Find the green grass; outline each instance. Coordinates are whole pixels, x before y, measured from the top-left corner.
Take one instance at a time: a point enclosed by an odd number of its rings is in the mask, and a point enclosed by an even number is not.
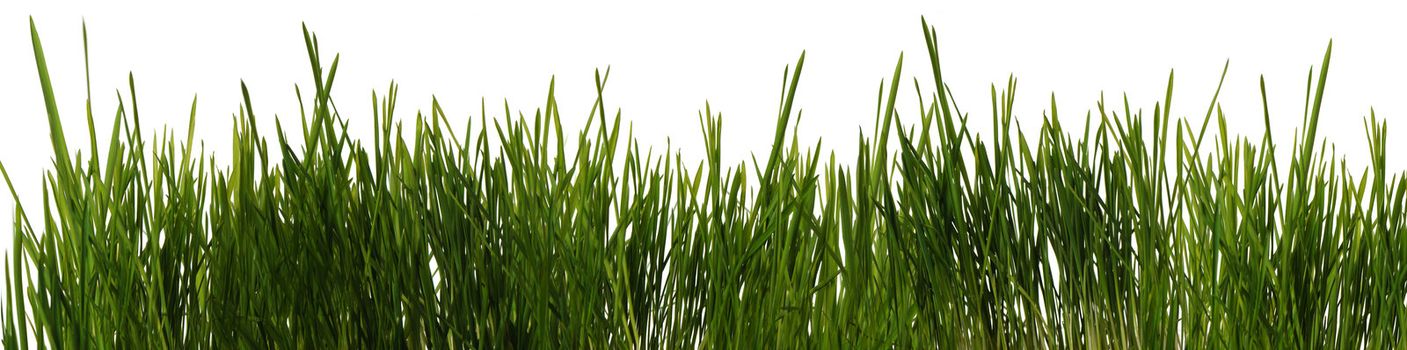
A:
[[[1013,125],[1016,80],[991,88],[991,117],[964,114],[943,84],[935,33],[923,23],[935,91],[918,91],[923,109],[902,117],[895,107],[903,65],[880,91],[873,135],[856,135],[857,159],[839,159],[795,136],[795,104],[805,54],[786,72],[773,146],[748,164],[723,164],[721,117],[707,108],[699,114],[702,153],[639,144],[601,96],[610,72],[597,73],[595,106],[580,130],[564,130],[553,90],[532,116],[485,118],[452,128],[438,103],[402,122],[395,85],[373,98],[373,139],[352,138],[331,97],[338,59],[325,60],[313,35],[304,31],[313,80],[299,91],[301,124],[259,131],[248,91],[234,124],[231,159],[218,161],[192,146],[196,100],[184,141],[168,130],[144,139],[134,90],[129,90],[104,131],[88,106],[88,137],[110,131],[107,153],[72,154],[59,117],[37,31],[30,27],[56,157],[43,182],[43,210],[16,209],[11,255],[6,259],[5,348],[924,348],[1256,348],[1403,348],[1407,290],[1407,179],[1386,171],[1386,124],[1374,116],[1364,119],[1371,166],[1352,170],[1316,135],[1330,54],[1308,78],[1302,122],[1293,140],[1271,140],[1271,122],[1293,119],[1270,114],[1261,80],[1266,135],[1251,137],[1232,134],[1215,99],[1192,120],[1172,116],[1170,73],[1167,98],[1147,112],[1116,101],[1101,101],[1080,130],[1064,128],[1053,100],[1041,125]],[[967,125],[991,122],[992,135],[975,135]],[[288,132],[302,133],[303,145],[289,144]],[[1288,165],[1273,155],[1289,146]]]

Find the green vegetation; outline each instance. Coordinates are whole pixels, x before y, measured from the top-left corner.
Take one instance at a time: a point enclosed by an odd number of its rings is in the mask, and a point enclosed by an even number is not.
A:
[[[325,61],[314,36],[304,31],[313,78],[297,129],[258,130],[247,90],[233,130],[232,159],[218,161],[191,147],[196,101],[184,143],[168,132],[144,139],[134,91],[116,108],[106,153],[71,154],[56,107],[38,34],[30,25],[56,158],[43,186],[43,211],[16,210],[12,251],[6,260],[5,348],[75,348],[960,348],[1393,348],[1407,346],[1402,329],[1407,305],[1407,179],[1385,171],[1386,127],[1375,115],[1365,120],[1371,166],[1352,170],[1316,136],[1330,55],[1308,76],[1304,112],[1288,163],[1275,161],[1276,139],[1231,135],[1215,99],[1191,121],[1171,116],[1171,94],[1149,111],[1100,102],[1080,131],[1062,127],[1054,102],[1039,129],[1013,125],[1014,80],[991,89],[992,135],[976,136],[946,88],[918,92],[923,108],[903,119],[895,106],[902,71],[881,87],[873,135],[858,135],[859,157],[840,160],[796,138],[794,103],[805,55],[785,75],[773,147],[748,164],[722,164],[721,116],[706,108],[699,117],[705,160],[670,149],[656,152],[636,141],[601,97],[609,72],[597,74],[595,106],[582,130],[564,130],[553,91],[533,115],[492,119],[486,111],[455,135],[437,100],[408,127],[396,117],[396,86],[373,98],[374,138],[352,139],[330,96],[339,60]],[[944,88],[934,30],[924,23],[933,82]],[[98,130],[89,102],[87,131],[95,141]],[[288,131],[302,133],[305,145],[290,145]]]

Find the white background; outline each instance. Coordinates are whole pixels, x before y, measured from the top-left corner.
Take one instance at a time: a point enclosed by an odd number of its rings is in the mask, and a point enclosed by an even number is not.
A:
[[[752,151],[764,154],[771,142],[782,69],[808,50],[797,103],[803,109],[802,140],[824,139],[842,160],[854,159],[856,134],[873,123],[877,86],[889,77],[900,52],[907,53],[899,109],[906,123],[915,122],[914,76],[929,93],[933,90],[918,18],[925,16],[937,27],[947,82],[979,131],[989,128],[989,83],[1003,84],[1009,73],[1018,76],[1018,119],[1033,133],[1054,91],[1068,125],[1079,125],[1102,91],[1113,100],[1126,91],[1135,107],[1149,108],[1163,94],[1169,68],[1178,70],[1173,112],[1199,126],[1225,59],[1232,60],[1222,100],[1233,131],[1254,137],[1263,132],[1257,76],[1266,75],[1276,138],[1286,144],[1300,120],[1307,68],[1319,63],[1329,38],[1335,42],[1321,131],[1358,170],[1366,164],[1362,120],[1372,106],[1389,124],[1391,136],[1407,135],[1407,24],[1402,7],[1372,4],[1170,2],[1156,5],[1131,5],[1118,2],[984,4],[912,2],[861,5],[841,2],[760,4],[719,0],[686,6],[627,1],[596,4],[528,2],[502,5],[348,3],[287,4],[280,1],[229,1],[206,5],[171,2],[128,4],[51,2],[32,4],[3,1],[0,12],[0,155],[31,215],[39,215],[41,177],[53,157],[30,41],[28,16],[38,23],[71,149],[87,151],[81,21],[87,18],[91,54],[93,105],[99,135],[107,135],[118,91],[127,96],[127,72],[136,74],[140,112],[148,135],[165,125],[184,135],[192,95],[200,94],[197,138],[223,163],[230,138],[230,118],[239,106],[239,80],[247,81],[263,130],[272,130],[273,116],[298,120],[293,84],[312,84],[299,23],[304,22],[319,35],[323,52],[343,54],[333,96],[357,133],[369,128],[371,90],[383,91],[392,78],[401,84],[400,118],[408,121],[436,95],[458,126],[471,115],[478,120],[480,99],[487,99],[491,118],[501,118],[504,99],[528,116],[543,103],[549,79],[555,75],[568,127],[583,124],[593,98],[592,69],[612,67],[606,103],[620,108],[642,142],[662,147],[669,138],[691,159],[700,159],[697,117],[706,100],[725,117],[725,162],[744,161]],[[0,245],[8,251],[13,200],[0,190]],[[1389,168],[1403,170],[1404,153],[1390,152]]]

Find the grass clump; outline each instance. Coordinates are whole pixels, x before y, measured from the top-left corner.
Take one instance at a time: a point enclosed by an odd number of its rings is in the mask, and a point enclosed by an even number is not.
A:
[[[5,348],[1265,348],[1394,348],[1407,345],[1402,329],[1407,289],[1407,179],[1386,172],[1386,125],[1374,115],[1364,121],[1372,165],[1360,171],[1347,168],[1316,135],[1330,54],[1308,80],[1304,115],[1287,164],[1276,160],[1268,107],[1263,117],[1268,132],[1257,139],[1230,134],[1215,96],[1199,121],[1172,116],[1170,73],[1167,98],[1148,111],[1101,101],[1080,131],[1062,127],[1054,101],[1038,129],[1012,125],[1016,80],[990,90],[992,136],[976,136],[943,81],[934,29],[923,23],[934,85],[919,114],[902,118],[895,105],[901,70],[881,90],[874,134],[857,136],[858,158],[838,159],[796,138],[794,104],[805,55],[786,71],[773,148],[749,164],[722,164],[721,117],[707,108],[700,114],[704,161],[693,162],[675,148],[657,152],[637,142],[600,96],[610,72],[596,75],[597,98],[585,128],[565,131],[553,89],[533,117],[478,118],[455,135],[438,102],[407,126],[396,117],[396,86],[373,98],[373,139],[353,139],[330,96],[339,60],[324,61],[314,35],[304,31],[313,79],[295,129],[258,130],[247,90],[233,130],[232,159],[222,164],[191,147],[197,101],[183,143],[169,132],[144,139],[134,90],[116,107],[106,154],[71,155],[58,115],[40,40],[30,23],[55,154],[54,170],[44,178],[42,213],[17,208],[6,279],[3,340]],[[301,132],[306,144],[290,145],[286,132]],[[90,102],[87,132],[98,139]]]

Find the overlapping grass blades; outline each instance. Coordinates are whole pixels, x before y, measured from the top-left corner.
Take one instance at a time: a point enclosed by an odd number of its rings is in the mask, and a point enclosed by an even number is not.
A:
[[[881,91],[873,135],[858,135],[858,159],[838,159],[796,137],[794,107],[805,55],[786,71],[773,148],[749,164],[722,164],[722,116],[707,108],[698,116],[705,146],[701,155],[639,145],[601,96],[610,71],[598,73],[596,102],[582,130],[564,131],[553,86],[544,105],[528,118],[503,105],[503,118],[490,119],[487,107],[456,136],[437,100],[408,127],[397,117],[397,87],[373,96],[372,140],[352,138],[330,96],[338,60],[323,62],[316,36],[304,31],[314,84],[299,115],[304,145],[290,145],[280,123],[272,144],[258,128],[247,90],[235,120],[231,160],[217,160],[192,147],[196,101],[184,142],[164,130],[147,141],[138,113],[134,79],[115,113],[106,153],[70,154],[38,35],[30,25],[50,126],[56,169],[45,178],[42,212],[17,210],[7,273],[4,342],[6,348],[1383,348],[1407,346],[1401,330],[1407,291],[1403,235],[1407,230],[1407,179],[1386,171],[1386,124],[1374,115],[1365,120],[1371,166],[1350,170],[1316,135],[1330,54],[1307,84],[1305,109],[1288,165],[1276,160],[1269,108],[1265,109],[1266,134],[1255,139],[1230,133],[1214,96],[1201,119],[1173,117],[1170,73],[1167,98],[1148,111],[1101,101],[1080,131],[1063,127],[1054,101],[1038,129],[1013,125],[1016,81],[991,89],[992,135],[976,135],[942,80],[935,32],[923,23],[936,92],[920,92],[922,110],[904,117],[895,106],[902,66]],[[97,141],[90,102],[88,133]]]

